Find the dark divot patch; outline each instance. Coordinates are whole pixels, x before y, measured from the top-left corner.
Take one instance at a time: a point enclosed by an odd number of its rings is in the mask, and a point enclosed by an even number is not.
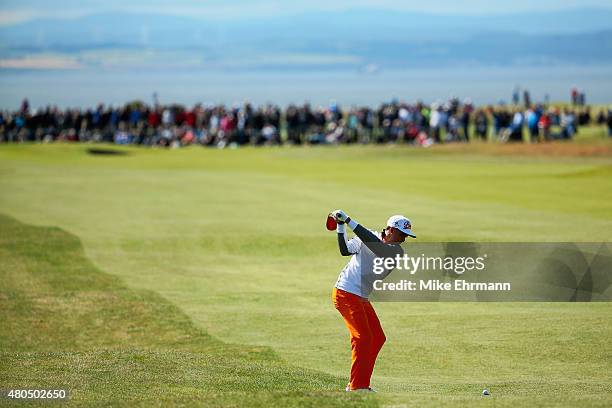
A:
[[[129,153],[125,151],[112,149],[104,148],[88,148],[87,151],[88,154],[94,155],[109,156],[113,156],[128,155]]]

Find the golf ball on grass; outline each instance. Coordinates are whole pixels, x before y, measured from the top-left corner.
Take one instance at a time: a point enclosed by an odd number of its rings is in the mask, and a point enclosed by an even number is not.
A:
[[[489,396],[490,394],[489,390],[488,389],[484,389],[482,392],[482,395],[485,396]]]

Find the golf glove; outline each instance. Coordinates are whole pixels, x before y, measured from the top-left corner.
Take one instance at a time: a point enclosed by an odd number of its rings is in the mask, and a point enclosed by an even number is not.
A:
[[[340,210],[336,210],[331,213],[332,215],[340,225],[346,222],[350,219],[344,211]]]

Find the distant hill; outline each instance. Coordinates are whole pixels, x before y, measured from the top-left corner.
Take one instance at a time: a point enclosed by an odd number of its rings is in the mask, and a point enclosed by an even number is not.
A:
[[[100,13],[73,19],[41,19],[0,27],[0,59],[55,54],[76,58],[84,65],[92,65],[106,59],[111,50],[116,64],[121,65],[122,55],[131,55],[130,64],[137,64],[142,52],[146,52],[146,64],[154,65],[171,53],[176,61],[189,60],[191,65],[225,67],[313,66],[336,67],[376,65],[382,68],[400,66],[424,66],[446,64],[481,65],[485,64],[553,64],[573,62],[588,63],[612,63],[612,10],[596,9],[483,16],[455,16],[364,9],[333,13],[306,13],[292,16],[246,19],[203,19],[155,14],[115,13]]]

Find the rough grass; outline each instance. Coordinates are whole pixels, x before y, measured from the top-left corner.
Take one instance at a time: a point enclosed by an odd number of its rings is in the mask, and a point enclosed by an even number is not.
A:
[[[331,375],[291,366],[284,362],[268,347],[253,347],[223,343],[193,325],[189,318],[176,307],[158,295],[149,291],[128,289],[118,278],[101,272],[86,258],[79,239],[59,228],[27,226],[5,216],[0,216],[0,318],[3,327],[0,336],[0,388],[69,389],[72,404],[134,405],[259,406],[333,406],[374,405],[376,401],[366,396],[341,392],[343,380]]]

